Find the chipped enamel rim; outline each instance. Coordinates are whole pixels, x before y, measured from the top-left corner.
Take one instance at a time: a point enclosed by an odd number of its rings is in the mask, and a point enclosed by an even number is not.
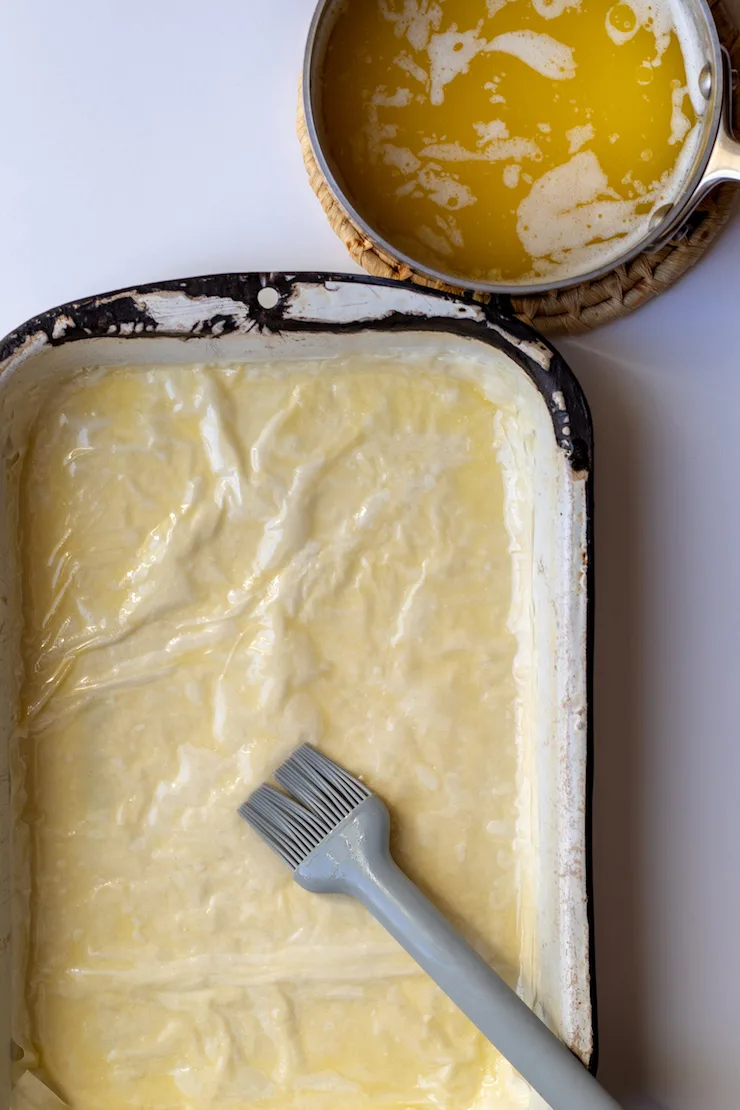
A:
[[[241,342],[254,356],[318,342],[341,349],[341,336],[419,337],[420,349],[436,334],[458,344],[461,340],[501,351],[531,380],[546,404],[568,479],[559,517],[566,519],[563,579],[568,591],[560,604],[564,626],[557,680],[562,702],[581,706],[556,740],[560,759],[552,789],[566,800],[565,813],[556,815],[557,837],[554,885],[557,891],[558,947],[550,989],[559,993],[564,1036],[570,1046],[595,1072],[597,1057],[591,863],[592,722],[592,428],[587,404],[577,381],[557,351],[529,327],[495,304],[484,306],[467,297],[426,290],[394,281],[337,274],[246,273],[191,278],[126,289],[69,303],[31,319],[0,342],[0,392],[19,374],[33,386],[39,366],[59,373],[92,365],[136,364],[139,351],[153,351],[160,362],[232,361]],[[11,998],[10,907],[10,821],[2,821],[6,807],[0,804],[0,998]],[[11,1060],[7,1053],[0,1057],[0,1103],[11,1088]],[[0,1037],[10,1042],[11,1006],[0,1007]],[[8,783],[7,751],[0,746],[0,783]],[[0,623],[7,618],[7,597],[0,597]]]
[[[548,405],[558,443],[568,455],[575,470],[589,471],[591,458],[591,419],[580,387],[559,354],[536,331],[515,318],[498,302],[483,306],[470,296],[458,296],[391,280],[350,275],[305,273],[249,273],[206,276],[152,284],[70,302],[30,319],[0,342],[0,379],[47,345],[56,346],[78,340],[151,336],[190,339],[210,337],[213,341],[236,332],[246,333],[255,328],[270,333],[318,330],[337,333],[378,326],[386,330],[448,331],[481,339],[505,352],[532,378]],[[265,308],[267,289],[273,304]]]

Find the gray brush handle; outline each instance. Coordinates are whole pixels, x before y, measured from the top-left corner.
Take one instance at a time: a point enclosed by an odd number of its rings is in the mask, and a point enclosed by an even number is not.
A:
[[[308,889],[321,892],[343,892],[359,900],[554,1110],[620,1110],[615,1100],[601,1087],[585,1067],[481,957],[396,865],[389,852],[389,819],[387,809],[377,797],[371,796],[295,871],[295,880]]]

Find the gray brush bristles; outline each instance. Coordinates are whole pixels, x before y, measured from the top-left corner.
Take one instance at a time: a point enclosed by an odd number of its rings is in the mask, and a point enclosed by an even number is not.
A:
[[[351,814],[371,793],[360,781],[309,745],[303,744],[275,771],[275,777],[286,793],[267,785],[260,786],[239,808],[239,815],[258,832],[268,844],[294,871],[339,823]]]

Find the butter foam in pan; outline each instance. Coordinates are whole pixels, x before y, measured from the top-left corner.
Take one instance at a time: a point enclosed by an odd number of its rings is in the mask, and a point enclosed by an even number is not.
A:
[[[304,739],[365,774],[393,808],[399,859],[490,961],[528,997],[533,980],[536,922],[527,754],[533,694],[531,575],[534,480],[527,441],[534,433],[514,401],[491,400],[471,370],[410,354],[315,361],[84,372],[52,392],[34,427],[24,463],[21,496],[25,682],[12,786],[19,815],[16,873],[31,879],[21,892],[15,949],[22,992],[15,1033],[26,1062],[75,1110],[274,1107],[307,1110],[438,1107],[527,1107],[528,1091],[510,1068],[362,908],[349,900],[317,898],[300,889],[268,849],[246,835],[235,808]]]
[[[671,0],[421,0],[364,0],[342,6],[325,57],[321,107],[327,146],[358,214],[393,246],[429,268],[471,281],[508,283],[562,280],[600,267],[632,248],[647,232],[652,212],[676,198],[696,147],[703,101],[697,87],[696,50],[685,19],[675,18]]]

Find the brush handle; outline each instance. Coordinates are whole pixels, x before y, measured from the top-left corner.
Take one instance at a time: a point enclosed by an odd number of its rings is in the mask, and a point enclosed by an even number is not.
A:
[[[397,866],[388,849],[389,819],[381,801],[372,795],[342,827],[340,838],[335,833],[295,873],[296,880],[308,889],[325,892],[341,891],[359,900],[554,1110],[620,1110],[615,1100],[601,1087],[585,1067],[481,957]]]
[[[583,1065],[482,958],[397,866],[390,856],[376,868],[369,883],[365,875],[357,889],[356,896],[485,1036],[545,1100],[553,1110],[615,1110],[617,1103],[596,1081]]]

